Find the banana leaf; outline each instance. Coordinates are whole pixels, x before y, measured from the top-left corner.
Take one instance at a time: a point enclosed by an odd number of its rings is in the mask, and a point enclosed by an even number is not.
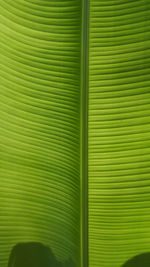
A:
[[[0,136],[1,140],[0,161],[0,251],[0,266],[6,267],[11,249],[18,243],[27,242],[40,242],[50,247],[58,260],[63,262],[71,258],[77,266],[80,262],[80,71],[81,17],[81,1],[76,0],[54,1],[26,1],[22,0],[8,1],[2,0],[0,9],[1,15],[1,77]]]
[[[35,249],[51,255],[51,266],[76,267],[120,267],[131,258],[150,251],[150,181],[149,176],[150,164],[150,55],[150,0],[89,0],[0,0],[1,25],[0,30],[1,47],[0,118],[0,263],[1,267],[13,266],[14,258],[19,257],[15,267],[25,267],[20,262],[25,257],[32,258],[32,262],[37,261],[33,256]],[[39,252],[39,260],[44,256]]]
[[[88,155],[89,159],[88,169],[89,203],[89,266],[94,267],[120,267],[130,258],[143,253],[150,251],[150,165],[150,74],[149,70],[150,64],[150,1],[143,1],[109,0],[105,1],[91,0],[90,5],[89,46],[89,103],[88,108],[89,116],[88,137],[89,151]],[[145,267],[150,265],[150,260],[148,264],[134,265],[129,266],[141,266]]]

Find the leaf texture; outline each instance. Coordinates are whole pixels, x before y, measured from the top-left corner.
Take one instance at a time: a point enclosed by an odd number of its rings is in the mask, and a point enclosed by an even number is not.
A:
[[[1,55],[0,120],[0,242],[0,266],[6,267],[11,248],[18,242],[38,241],[46,244],[52,249],[58,260],[63,261],[71,257],[76,267],[86,267],[87,258],[82,265],[83,257],[89,257],[89,267],[119,267],[132,256],[149,251],[150,245],[150,209],[149,205],[150,197],[149,167],[150,157],[150,77],[149,73],[150,61],[150,5],[149,0],[92,0],[88,1],[74,0],[1,0],[0,5],[1,23],[0,40]],[[88,240],[88,255],[85,245]],[[88,186],[87,183],[87,166],[88,168]],[[85,229],[80,229],[85,225]]]
[[[12,247],[19,242],[37,241],[49,245],[58,259],[62,261],[71,258],[79,267],[80,257],[80,72],[81,18],[81,0],[48,1],[44,0],[1,0],[0,6],[1,20],[1,78],[0,133],[1,142],[0,153],[0,266],[7,267],[8,256]]]
[[[90,5],[89,48],[89,130],[89,201],[89,267],[120,267],[129,258],[136,255],[150,250],[150,181],[149,177],[150,165],[150,75],[149,69],[150,65],[150,2],[141,0],[137,1],[113,0],[104,1],[98,0],[91,0]]]

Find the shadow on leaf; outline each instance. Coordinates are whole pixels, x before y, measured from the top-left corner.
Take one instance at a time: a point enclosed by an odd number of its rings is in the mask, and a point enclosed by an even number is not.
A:
[[[134,257],[130,259],[121,266],[124,267],[150,267],[150,252],[146,252],[148,253],[141,254]]]
[[[11,252],[10,255],[8,263],[8,267],[75,267],[71,259],[63,263],[59,262],[55,257],[51,249],[48,247],[40,243],[32,242],[28,242],[30,243],[19,243],[13,247]]]

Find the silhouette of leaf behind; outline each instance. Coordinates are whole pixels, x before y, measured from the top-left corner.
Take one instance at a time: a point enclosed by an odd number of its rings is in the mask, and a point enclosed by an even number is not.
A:
[[[145,253],[137,255],[130,259],[121,266],[124,267],[150,267],[150,252],[146,252],[148,253]]]
[[[14,246],[11,251],[8,263],[8,267],[74,267],[74,265],[71,259],[63,263],[59,262],[54,255],[52,251],[49,247],[37,242],[30,242],[28,243],[20,243]]]

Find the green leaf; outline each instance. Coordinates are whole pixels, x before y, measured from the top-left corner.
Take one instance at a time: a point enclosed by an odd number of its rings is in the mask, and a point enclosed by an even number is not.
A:
[[[6,267],[11,249],[20,242],[39,242],[49,246],[58,261],[72,263],[77,267],[119,267],[132,257],[149,251],[150,237],[149,217],[150,185],[149,179],[150,145],[150,76],[149,72],[150,62],[150,7],[149,0],[89,0],[1,0],[0,5],[1,23],[0,30],[1,47],[0,128],[0,238],[0,266]]]
[[[150,23],[149,19],[150,13],[150,8],[149,1],[123,1],[125,0],[102,1],[90,0],[90,9],[89,58],[89,170],[89,267],[121,267],[125,261],[134,256],[150,250],[150,229],[149,225],[150,219],[150,182],[149,178],[150,150],[150,76],[149,72],[150,62]],[[145,267],[144,262],[143,265],[138,265]]]
[[[2,0],[0,9],[1,17],[1,78],[0,135],[1,140],[0,159],[0,233],[0,266],[7,267],[8,257],[13,246],[20,242],[40,242],[47,245],[52,249],[58,260],[63,261],[71,259],[79,266],[80,260],[80,56],[81,34],[81,1],[77,0],[49,1],[42,0],[26,1],[22,0],[8,1]]]

